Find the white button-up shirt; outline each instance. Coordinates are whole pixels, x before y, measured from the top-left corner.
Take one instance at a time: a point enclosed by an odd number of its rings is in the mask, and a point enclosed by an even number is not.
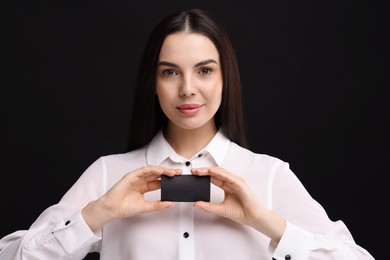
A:
[[[293,172],[289,168],[288,163],[267,155],[257,154],[245,149],[230,141],[219,131],[207,146],[196,154],[189,160],[175,153],[160,131],[149,144],[143,148],[126,153],[104,156],[95,161],[82,175],[57,204],[50,207],[43,212],[28,230],[16,231],[0,240],[0,259],[57,259],[83,259],[88,252],[99,252],[101,260],[176,260],[221,260],[242,260],[300,259],[348,259],[374,259],[367,251],[356,244],[347,228],[342,221],[331,221],[320,204],[312,198]],[[269,238],[252,228],[194,208],[191,203],[177,202],[175,207],[155,212],[113,221],[105,225],[99,234],[93,233],[86,224],[81,215],[81,210],[87,203],[100,197],[125,174],[145,165],[157,165],[183,169],[183,174],[189,174],[190,168],[219,166],[245,178],[260,200],[267,208],[276,212],[287,220],[286,229],[278,245],[271,243]],[[224,194],[221,189],[211,184],[211,202],[219,203],[223,200]],[[160,190],[145,193],[145,200],[160,200]]]

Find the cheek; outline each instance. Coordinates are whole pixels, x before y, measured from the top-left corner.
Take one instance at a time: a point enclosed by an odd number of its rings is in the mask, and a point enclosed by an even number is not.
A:
[[[207,101],[208,105],[212,110],[216,110],[220,107],[222,100],[222,87],[215,87],[215,85],[212,89],[208,89],[207,94]]]
[[[157,94],[160,96],[172,96],[174,93],[175,89],[177,85],[176,81],[173,80],[167,81],[162,80],[162,81],[157,80],[155,89]]]
[[[222,95],[222,84],[218,84],[217,86],[214,86],[210,92],[209,96],[212,98],[216,99],[214,100],[221,99]]]
[[[171,106],[173,98],[172,97],[172,93],[168,92],[165,88],[162,88],[157,86],[156,89],[156,94],[160,104],[161,107],[165,112],[166,108],[167,108]]]
[[[216,96],[214,97],[219,97],[221,100],[223,88],[223,84],[222,75],[214,82],[214,89],[213,87],[214,93],[212,94]]]
[[[162,106],[166,105],[167,101],[167,96],[166,98],[165,94],[160,91],[161,92],[157,92],[157,96],[160,104]]]

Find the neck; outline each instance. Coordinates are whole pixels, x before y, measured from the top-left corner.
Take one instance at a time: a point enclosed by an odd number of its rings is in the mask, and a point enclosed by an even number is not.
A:
[[[217,132],[217,129],[214,123],[210,124],[206,124],[205,126],[195,129],[185,129],[175,126],[172,124],[168,124],[164,131],[164,135],[169,144],[170,144],[177,154],[189,159],[198,152],[206,146],[211,140]]]

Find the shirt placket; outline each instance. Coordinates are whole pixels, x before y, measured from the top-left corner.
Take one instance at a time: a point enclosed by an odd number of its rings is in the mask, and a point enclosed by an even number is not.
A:
[[[178,206],[180,210],[179,231],[179,260],[193,260],[195,251],[194,248],[194,233],[193,204],[190,202],[180,202]]]
[[[194,216],[193,212],[194,210],[192,202],[179,202],[178,204],[180,213],[179,222],[179,260],[194,260],[194,256],[195,252],[194,247]],[[182,166],[183,174],[191,174],[190,170],[193,166],[192,160],[184,160]]]

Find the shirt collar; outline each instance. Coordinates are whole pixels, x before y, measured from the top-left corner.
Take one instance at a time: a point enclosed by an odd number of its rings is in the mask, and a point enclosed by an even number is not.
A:
[[[177,158],[178,156],[171,146],[166,140],[161,129],[154,137],[147,147],[146,155],[147,165],[160,165],[163,161],[169,157],[173,158]],[[230,140],[224,135],[220,128],[215,135],[205,148],[197,154],[204,154],[209,153],[214,159],[218,166],[221,166],[226,155],[230,144]]]

